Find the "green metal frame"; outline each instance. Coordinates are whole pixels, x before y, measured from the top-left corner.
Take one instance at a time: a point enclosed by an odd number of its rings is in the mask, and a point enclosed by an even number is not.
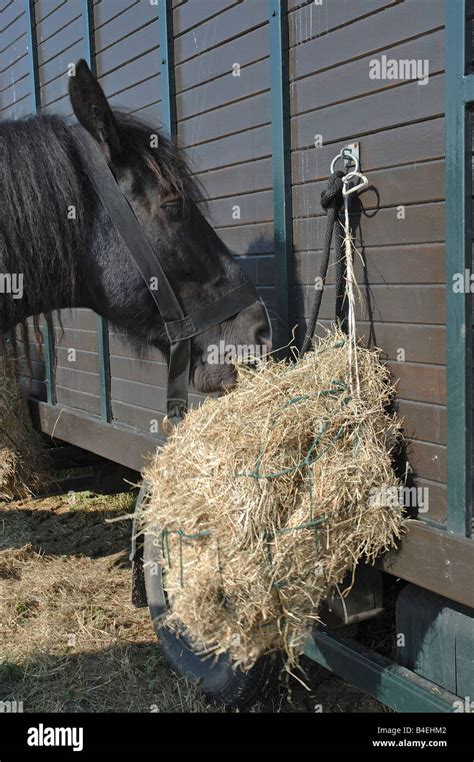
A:
[[[278,328],[277,345],[283,347],[289,343],[291,334],[292,272],[293,245],[292,234],[292,199],[290,153],[290,119],[289,96],[288,51],[288,13],[287,0],[269,0],[269,42],[270,64],[271,106],[272,164],[274,239],[276,311],[278,318]]]
[[[28,59],[29,73],[32,84],[31,91],[32,111],[35,113],[41,109],[41,100],[37,48],[36,23],[35,4],[34,0],[25,0],[25,12],[27,25],[28,47]],[[45,373],[47,402],[52,405],[56,404],[56,393],[54,381],[54,334],[51,314],[44,314],[45,321],[43,331],[45,359]]]
[[[447,356],[447,488],[448,497],[447,532],[471,537],[472,505],[471,463],[472,449],[472,293],[455,293],[453,289],[453,276],[472,270],[471,179],[471,114],[468,106],[474,102],[474,76],[468,72],[472,43],[468,34],[467,16],[470,4],[469,0],[452,0],[446,3],[445,24],[445,88],[446,94],[445,109],[446,231],[446,334]]]
[[[111,390],[110,355],[108,321],[97,314],[96,318],[97,346],[99,362],[99,380],[100,414],[103,421],[108,422],[112,421]],[[96,74],[93,0],[82,0],[83,35],[84,49],[84,57],[94,75]]]
[[[352,685],[375,697],[398,712],[414,712],[447,713],[454,712],[459,696],[439,687],[405,667],[400,666],[381,655],[353,641],[320,631],[308,643],[305,650],[305,655],[348,682]]]
[[[177,128],[176,111],[176,95],[175,86],[174,63],[173,15],[171,0],[158,0],[157,11],[158,9],[159,32],[161,91],[162,115],[162,124],[170,137],[175,137]]]

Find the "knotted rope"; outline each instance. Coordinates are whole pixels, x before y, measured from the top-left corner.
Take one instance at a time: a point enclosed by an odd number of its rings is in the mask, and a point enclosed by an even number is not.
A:
[[[329,178],[327,188],[321,193],[321,204],[327,215],[327,222],[325,236],[323,245],[320,275],[321,286],[317,289],[305,337],[300,353],[301,357],[311,348],[314,336],[326,280],[330,256],[331,246],[335,224],[339,219],[339,214],[344,202],[343,195],[343,179],[345,175],[343,171],[336,171]],[[336,319],[342,319],[342,306],[344,298],[344,260],[342,252],[342,238],[338,230],[335,237],[335,258],[336,272],[335,276],[336,286]]]

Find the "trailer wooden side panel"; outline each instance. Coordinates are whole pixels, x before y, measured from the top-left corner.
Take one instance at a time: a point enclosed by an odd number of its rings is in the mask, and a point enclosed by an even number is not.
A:
[[[350,9],[337,3],[319,5],[294,3],[289,15],[290,49],[293,232],[295,251],[296,318],[302,331],[311,309],[320,263],[326,220],[319,200],[329,174],[330,163],[345,144],[359,141],[363,171],[367,173],[371,187],[360,196],[360,208],[352,214],[362,258],[356,257],[356,274],[363,293],[363,303],[357,307],[358,327],[370,344],[381,348],[398,383],[399,407],[405,419],[409,461],[422,486],[428,487],[430,520],[444,521],[446,509],[446,434],[444,221],[444,3],[440,0],[407,0],[403,3],[351,3]],[[382,62],[382,58],[414,62],[426,79],[376,77],[374,61]],[[330,270],[320,314],[325,327],[334,315],[334,276]]]

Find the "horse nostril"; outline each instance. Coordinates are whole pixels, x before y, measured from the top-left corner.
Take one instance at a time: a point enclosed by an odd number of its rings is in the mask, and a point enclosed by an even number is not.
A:
[[[257,329],[256,334],[256,344],[263,347],[269,351],[271,350],[272,346],[272,335],[270,326],[266,326],[261,328]]]
[[[271,320],[265,303],[263,299],[258,300],[262,311],[262,321],[258,327],[256,333],[259,344],[269,353],[272,349],[273,329]]]

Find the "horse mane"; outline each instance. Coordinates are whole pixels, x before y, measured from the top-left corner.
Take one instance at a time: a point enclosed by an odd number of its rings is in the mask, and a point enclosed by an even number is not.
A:
[[[59,290],[74,295],[76,287],[75,276],[78,253],[83,250],[85,239],[85,228],[70,218],[72,208],[77,220],[86,219],[85,199],[83,192],[83,180],[77,170],[70,131],[64,119],[48,115],[39,115],[33,118],[0,122],[0,195],[2,199],[2,212],[0,220],[0,234],[3,244],[0,250],[0,266],[3,271],[23,274],[28,311],[34,314],[44,311],[45,305],[54,304]]]

